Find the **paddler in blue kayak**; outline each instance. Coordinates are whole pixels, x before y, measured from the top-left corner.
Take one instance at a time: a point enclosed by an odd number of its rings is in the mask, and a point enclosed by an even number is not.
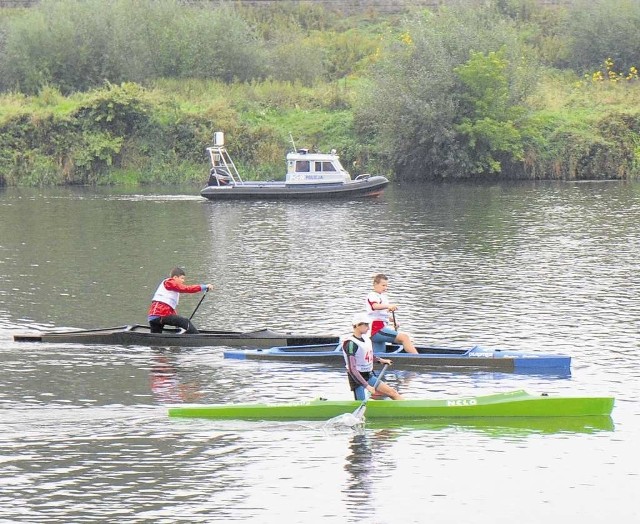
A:
[[[384,274],[380,273],[373,276],[373,290],[367,295],[365,307],[371,324],[371,331],[370,336],[374,345],[382,350],[386,343],[394,343],[402,345],[405,353],[418,353],[408,333],[397,331],[398,327],[395,321],[395,312],[398,308],[398,306],[389,302],[386,292],[388,288],[388,277]],[[389,314],[391,313],[393,321],[393,327],[389,325]]]
[[[369,319],[367,313],[356,314],[353,320],[353,333],[341,343],[350,386],[356,400],[365,400],[365,390],[374,395],[387,396],[395,400],[399,400],[403,398],[401,394],[382,380],[378,381],[377,388],[373,388],[378,378],[373,371],[374,361],[382,364],[391,365],[392,361],[374,356],[371,340],[367,335],[369,328]]]
[[[179,267],[174,267],[170,273],[170,277],[164,280],[158,287],[153,297],[148,313],[148,319],[151,333],[162,333],[164,324],[177,327],[184,329],[187,334],[195,334],[200,333],[189,319],[178,315],[176,309],[179,301],[180,293],[193,293],[206,292],[213,289],[213,284],[185,285],[185,272],[183,268]]]

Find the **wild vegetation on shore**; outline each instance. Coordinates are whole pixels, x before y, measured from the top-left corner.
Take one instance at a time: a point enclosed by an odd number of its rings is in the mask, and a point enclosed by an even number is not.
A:
[[[185,4],[174,0],[44,0],[36,8],[0,11],[0,185],[19,185],[205,182],[207,169],[204,151],[215,130],[225,131],[228,147],[246,178],[276,178],[284,176],[284,154],[290,146],[289,133],[299,147],[336,148],[353,173],[374,172],[402,180],[482,178],[635,179],[640,175],[640,86],[638,79],[640,4],[632,0],[578,0],[567,7],[545,7],[532,0],[494,0],[488,3],[466,2],[400,16],[369,13],[345,17],[308,2],[283,3],[267,9]]]

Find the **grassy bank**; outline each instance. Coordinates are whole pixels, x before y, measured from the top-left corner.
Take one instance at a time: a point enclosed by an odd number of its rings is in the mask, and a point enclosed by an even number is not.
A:
[[[227,144],[242,174],[247,178],[282,178],[285,172],[284,155],[291,146],[289,132],[299,147],[337,148],[348,162],[357,158],[364,146],[355,140],[351,113],[348,108],[349,87],[332,84],[310,88],[273,82],[229,86],[215,81],[192,80],[185,82],[166,80],[148,88],[128,83],[65,97],[54,89],[48,89],[35,96],[11,94],[0,97],[0,183],[10,185],[87,184],[122,184],[169,183],[191,181],[203,183],[209,174],[205,152],[215,131],[225,131]]]
[[[228,85],[212,81],[182,81],[164,80],[147,89],[131,83],[65,96],[50,88],[35,96],[11,94],[0,96],[0,183],[7,185],[108,184],[204,183],[208,170],[205,151],[215,131],[224,130],[228,146],[242,174],[249,179],[271,179],[284,177],[284,155],[291,146],[289,133],[298,147],[337,148],[347,166],[354,166],[353,175],[365,171],[383,173],[393,178],[392,164],[377,152],[375,144],[356,130],[352,106],[360,85],[356,81],[321,85],[311,88],[274,82]],[[564,76],[548,76],[528,100],[530,109],[523,125],[524,161],[501,176],[524,178],[594,179],[616,178],[631,179],[640,177],[640,87],[639,83],[592,82]]]
[[[617,82],[598,80],[594,82],[591,75],[578,79],[571,77],[554,75],[544,79],[530,101],[532,109],[531,126],[534,131],[528,144],[525,166],[527,178],[589,179],[638,179],[640,174],[640,84],[637,80]]]

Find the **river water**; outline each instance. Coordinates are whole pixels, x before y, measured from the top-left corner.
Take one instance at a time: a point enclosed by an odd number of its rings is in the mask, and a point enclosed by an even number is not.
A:
[[[631,183],[546,183],[393,186],[380,199],[325,202],[207,202],[194,187],[126,191],[85,189],[0,190],[0,522],[212,522],[305,523],[309,522],[440,523],[638,522],[640,414],[639,299],[640,185]],[[410,398],[473,395],[520,389],[536,394],[615,396],[616,404],[610,422],[553,424],[411,424],[382,427],[369,423],[362,429],[328,427],[322,423],[256,423],[169,419],[166,406],[186,402],[286,402],[318,397],[349,398],[344,372],[336,367],[225,360],[221,348],[152,348],[15,343],[14,333],[57,327],[104,327],[143,322],[153,289],[173,265],[184,265],[190,282],[212,282],[216,288],[198,308],[193,320],[201,327],[247,330],[262,327],[308,333],[347,333],[352,315],[361,308],[375,271],[389,274],[391,299],[399,304],[398,322],[419,341],[571,354],[573,359],[570,377],[478,372],[389,372],[388,380]],[[188,317],[200,297],[183,296],[180,310]]]

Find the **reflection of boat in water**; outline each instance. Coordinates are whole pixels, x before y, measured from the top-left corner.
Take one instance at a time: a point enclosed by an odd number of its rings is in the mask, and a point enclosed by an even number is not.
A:
[[[394,369],[424,368],[429,369],[462,369],[466,368],[527,374],[553,374],[569,376],[571,357],[567,355],[536,353],[526,353],[521,351],[485,348],[477,345],[469,347],[453,347],[416,345],[418,354],[406,353],[400,345],[387,344],[382,348],[374,348],[375,356],[392,359]],[[315,345],[285,346],[262,349],[229,350],[223,352],[224,358],[243,360],[273,360],[309,363],[318,362],[343,366],[344,362],[341,346],[333,344],[313,344]]]
[[[374,430],[376,441],[391,440],[414,431],[443,432],[460,430],[495,437],[521,437],[540,434],[590,434],[615,431],[615,423],[610,415],[575,417],[479,417],[455,418],[449,417],[417,419],[368,419],[365,412],[366,423],[364,427],[340,426],[340,423],[333,420],[298,421],[288,420],[267,420],[261,421],[237,419],[216,419],[216,428],[226,431],[255,431],[257,427],[261,429],[277,428],[281,430],[285,427],[292,431],[307,430],[329,431],[334,432],[341,430],[352,432],[356,435],[370,435]]]
[[[191,375],[186,382],[184,376],[180,376],[175,355],[170,349],[161,347],[151,347],[154,353],[152,359],[150,370],[150,386],[157,403],[170,404],[178,402],[196,402],[202,398],[200,390],[200,385]]]
[[[388,400],[368,402],[366,415],[368,420],[396,420],[400,419],[436,422],[453,421],[463,423],[467,420],[481,418],[495,419],[525,417],[540,418],[569,417],[600,417],[610,415],[614,404],[614,399],[610,397],[558,397],[545,395],[537,396],[531,395],[522,390],[483,396],[440,399],[398,400],[394,401]],[[174,406],[169,409],[169,415],[176,417],[222,419],[255,420],[314,420],[329,419],[352,412],[362,404],[358,401],[317,399],[309,402],[284,404],[226,404]]]
[[[303,149],[294,150],[286,155],[287,169],[285,181],[244,181],[240,175],[224,144],[224,134],[217,131],[214,135],[214,145],[207,149],[211,163],[210,175],[207,185],[201,192],[202,197],[212,200],[250,199],[324,199],[375,196],[380,195],[388,184],[388,179],[378,175],[361,174],[353,179],[340,163],[339,157],[333,149],[330,153],[318,153]]]
[[[574,417],[472,417],[461,419],[434,419],[426,421],[374,420],[366,425],[372,429],[383,429],[422,430],[436,431],[445,429],[456,428],[467,430],[476,430],[495,437],[516,435],[567,433],[583,433],[587,434],[614,430],[614,423],[610,415]]]

